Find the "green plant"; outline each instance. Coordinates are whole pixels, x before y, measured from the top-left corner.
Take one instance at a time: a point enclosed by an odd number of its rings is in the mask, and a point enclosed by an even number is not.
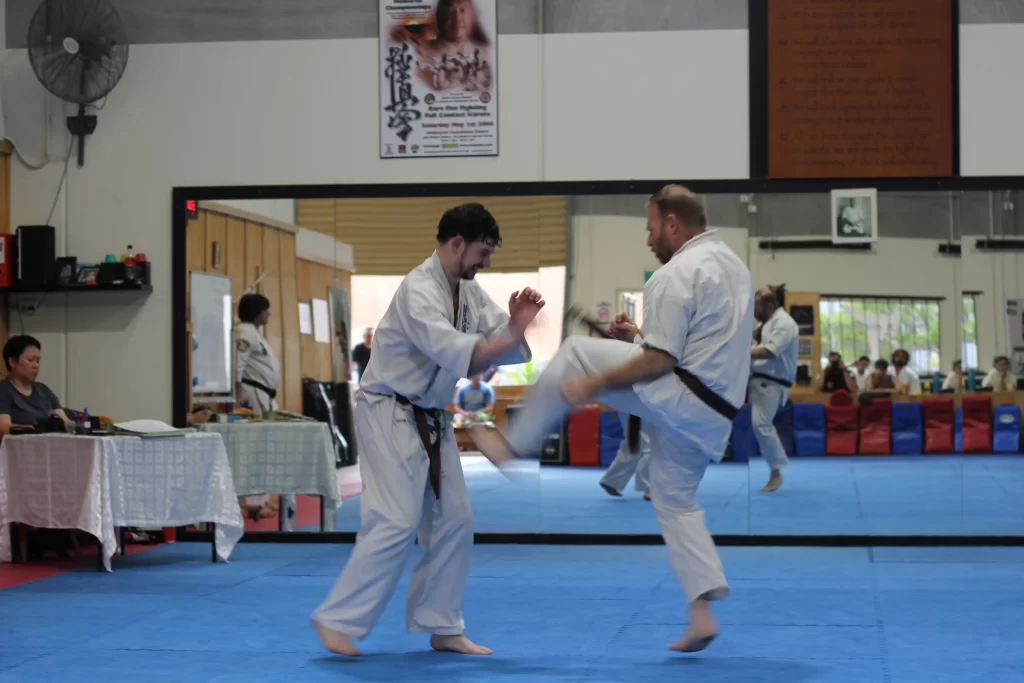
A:
[[[539,365],[535,360],[528,361],[530,362],[503,368],[503,372],[513,385],[532,385],[539,379],[541,369]]]

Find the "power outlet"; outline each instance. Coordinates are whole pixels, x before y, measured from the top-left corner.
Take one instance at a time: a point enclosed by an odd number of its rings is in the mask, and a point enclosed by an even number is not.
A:
[[[38,305],[34,303],[19,303],[18,308],[19,312],[23,315],[35,315],[38,309]]]

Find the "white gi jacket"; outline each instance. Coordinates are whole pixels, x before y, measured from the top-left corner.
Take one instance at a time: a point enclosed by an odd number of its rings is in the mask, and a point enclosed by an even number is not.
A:
[[[456,316],[451,290],[437,254],[435,251],[426,261],[408,274],[399,287],[388,309],[375,330],[374,349],[360,386],[368,401],[373,402],[375,396],[401,395],[423,408],[443,409],[450,404],[458,381],[468,376],[473,351],[480,340],[505,331],[510,315],[501,308],[472,280],[460,280],[460,308]],[[493,365],[508,365],[528,362],[533,355],[525,343],[495,361]]]

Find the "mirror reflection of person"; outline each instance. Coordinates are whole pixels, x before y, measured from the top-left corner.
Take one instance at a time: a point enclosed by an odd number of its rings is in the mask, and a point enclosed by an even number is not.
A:
[[[998,356],[995,360],[995,367],[987,374],[982,383],[982,388],[987,388],[991,387],[994,391],[1003,392],[1009,392],[1016,391],[1018,377],[1010,370],[1010,362],[1008,357],[1004,356]]]
[[[8,377],[0,383],[0,435],[7,435],[13,427],[31,428],[55,415],[67,425],[74,424],[65,413],[57,396],[47,385],[37,381],[41,362],[41,344],[36,338],[26,335],[17,335],[8,340],[3,349],[3,354]]]
[[[482,381],[482,377],[478,374],[470,378],[470,382],[462,386],[457,390],[454,403],[455,411],[464,418],[472,420],[479,412],[492,413],[494,409],[496,399],[494,390],[489,384]]]
[[[374,332],[374,328],[366,328],[362,337],[363,341],[355,346],[352,351],[352,361],[356,366],[359,378],[362,379],[370,360]]]
[[[865,382],[865,392],[890,393],[896,392],[898,388],[893,376],[889,371],[889,363],[882,358],[875,362],[874,369]]]
[[[828,357],[828,363],[822,372],[818,374],[813,383],[814,391],[822,393],[833,393],[837,391],[845,390],[854,396],[857,392],[856,382],[843,362],[840,353],[832,351]]]
[[[914,395],[921,393],[921,382],[919,377],[914,370],[909,367],[909,353],[903,349],[896,349],[891,356],[892,361],[888,371],[891,376],[893,376],[896,387],[899,392]]]
[[[235,329],[236,357],[236,397],[240,405],[261,414],[278,409],[276,398],[280,379],[280,364],[271,346],[259,330],[268,323],[270,316],[270,301],[261,294],[244,294],[239,301],[237,313],[240,323]],[[248,516],[253,519],[274,517],[279,509],[271,503],[268,493],[260,496],[249,496],[244,498]],[[296,510],[294,496],[281,496],[281,500],[286,506],[284,528],[289,531]]]
[[[951,390],[955,393],[960,393],[963,391],[964,381],[962,370],[962,362],[958,358],[952,365],[952,372],[946,376],[942,386],[942,390],[947,391]]]

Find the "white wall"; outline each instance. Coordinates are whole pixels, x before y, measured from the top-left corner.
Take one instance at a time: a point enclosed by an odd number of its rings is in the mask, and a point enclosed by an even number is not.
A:
[[[749,173],[748,31],[704,30],[700,31],[573,34],[547,35],[544,40],[544,180],[747,178]]]
[[[351,245],[336,240],[330,235],[300,227],[296,235],[296,256],[300,258],[330,265],[351,271],[355,271],[353,249]]]
[[[1021,112],[1024,108],[1024,80],[1020,73],[1020,66],[1024,61],[1024,24],[982,24],[960,26],[960,138],[962,175],[1024,175],[1024,137],[1020,133]]]
[[[1006,299],[1024,299],[1024,254],[1017,252],[1005,252],[979,251],[974,246],[977,240],[988,236],[964,236],[962,240],[963,256],[963,286],[966,291],[980,291],[985,293],[979,298],[977,314],[979,330],[979,365],[990,369],[993,358],[998,355],[1009,355],[1012,350],[1008,345],[1006,325]]]
[[[378,88],[376,39],[133,45],[126,73],[100,113],[96,133],[87,142],[85,168],[71,162],[65,190],[50,223],[58,228],[58,252],[91,261],[131,244],[152,260],[154,293],[131,306],[80,300],[69,309],[61,297],[48,298],[39,315],[25,319],[25,330],[39,335],[46,357],[41,377],[70,405],[86,405],[114,416],[171,418],[171,191],[173,186],[523,181],[626,176],[744,177],[746,173],[746,32],[724,35],[688,32],[684,35],[647,33],[639,37],[503,35],[500,42],[501,138],[498,158],[383,161],[378,156]],[[47,149],[42,87],[35,83],[24,50],[12,51],[5,65],[5,84],[18,83],[16,117],[20,147],[28,158],[61,157],[37,172],[15,163],[12,181],[12,225],[45,222],[57,191],[68,141],[61,113],[51,117]],[[606,63],[622,47],[662,64],[667,60],[684,66],[641,70]],[[573,84],[568,74],[600,62],[607,78],[600,92],[590,91],[591,77],[576,72],[586,85]],[[710,121],[706,108],[692,104],[718,95],[726,87],[736,102]],[[662,158],[666,139],[689,148],[688,154]],[[113,372],[147,379],[129,386],[108,380]],[[692,88],[685,99],[679,92],[679,78]],[[719,72],[705,65],[725,64]]]

